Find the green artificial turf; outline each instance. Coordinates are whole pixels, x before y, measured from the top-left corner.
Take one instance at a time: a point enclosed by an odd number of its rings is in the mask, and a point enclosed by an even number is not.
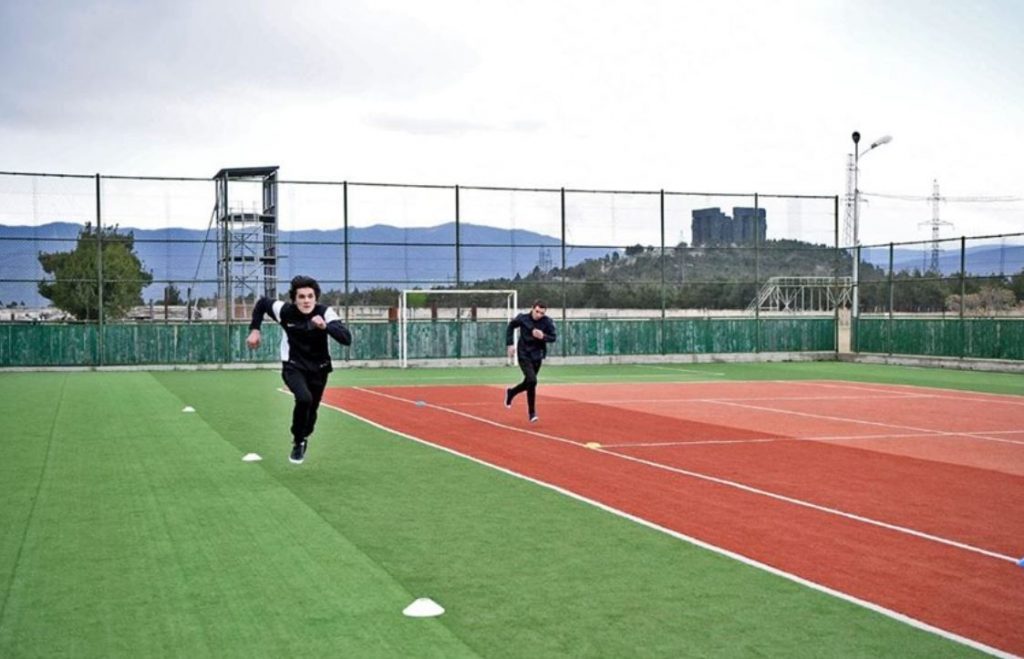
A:
[[[534,484],[372,427],[324,408],[305,465],[287,462],[290,398],[279,392],[280,378],[274,371],[0,374],[0,409],[7,424],[0,447],[0,656],[491,656],[966,656],[973,650],[692,545]],[[647,367],[550,367],[541,374],[550,381],[835,378],[973,388],[980,383],[1004,392],[1023,393],[1022,377],[964,373],[841,364],[708,365],[673,372]],[[516,379],[512,369],[384,371],[367,369],[335,372],[331,385],[497,383]],[[409,619],[401,608],[427,595],[448,609],[439,619]],[[242,463],[248,451],[263,455],[262,463]]]

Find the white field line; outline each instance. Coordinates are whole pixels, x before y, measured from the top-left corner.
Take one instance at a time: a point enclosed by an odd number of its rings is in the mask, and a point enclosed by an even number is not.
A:
[[[526,430],[442,406],[425,403],[423,406],[507,430],[575,446],[588,451],[594,451],[654,468],[717,484],[844,518],[912,536],[1016,564],[1018,559],[968,544],[840,510],[768,491],[733,481],[666,465],[597,447],[590,447],[585,444],[566,438],[530,430]],[[353,389],[369,394],[412,404],[417,401],[375,391],[356,387]]]
[[[595,507],[627,520],[744,564],[861,607],[921,630],[1000,658],[1013,659],[1013,655],[969,638],[929,624],[893,610],[790,573],[726,549],[673,530],[550,483],[531,477],[401,431],[383,425],[337,406],[325,403],[323,406],[340,412],[369,425],[428,447],[441,451],[550,490],[567,497]]]
[[[989,402],[1024,407],[1024,397],[1005,394],[997,394],[981,392],[970,392],[913,385],[894,384],[886,386],[899,388],[925,391],[930,393],[925,394],[914,391],[906,392],[924,397],[931,396],[945,399],[970,402]],[[859,390],[880,393],[898,394],[902,392],[891,389],[882,389],[866,384],[848,383],[840,381],[821,380],[811,381],[781,381],[791,384],[795,384]]]
[[[589,385],[598,384],[605,384],[612,385],[621,384],[621,380],[637,380],[654,382],[650,378],[673,378],[678,377],[669,373],[661,374],[651,373],[645,374],[597,375],[589,376],[585,375],[561,376],[545,374],[545,382],[562,385],[585,384]],[[683,381],[673,380],[669,383],[679,384],[722,383],[723,380],[689,380]],[[700,375],[717,375],[713,373],[705,373],[701,372]]]
[[[741,403],[752,401],[762,401],[845,400],[901,400],[921,398],[947,398],[939,395],[890,392],[871,390],[884,394],[876,396],[788,396],[762,397],[691,398],[679,399],[609,399],[592,402],[599,404],[687,404],[691,403],[732,405],[765,411],[836,421],[841,421],[879,426],[902,430],[911,430],[916,435],[928,435],[946,437],[968,437],[973,439],[1020,445],[1024,445],[1024,441],[994,437],[990,435],[1003,433],[1024,432],[1024,427],[1019,431],[945,431],[845,417],[823,415],[752,405],[742,405]],[[566,405],[587,402],[570,399],[549,399],[546,404]],[[467,403],[453,403],[451,407],[486,407],[492,404],[484,402],[471,402]],[[856,439],[864,437],[853,436],[848,439]],[[905,435],[886,435],[895,437]],[[727,443],[727,439],[720,443]]]
[[[701,370],[657,365],[641,365],[637,368],[648,368],[658,370],[663,370],[684,373],[692,373],[700,375],[706,375],[724,377],[727,373],[717,372],[710,372]]]
[[[830,415],[779,409],[775,408],[748,404],[722,399],[708,399],[704,402],[725,405],[748,409],[771,412],[785,415],[798,416],[823,420],[844,422],[925,433],[929,433],[939,436],[959,436],[982,440],[1019,445],[1024,445],[1024,441],[992,437],[985,434],[937,430],[912,426]]]
[[[772,437],[737,439],[732,440],[724,439],[685,441],[681,440],[659,441],[613,444],[601,443],[601,447],[610,449],[617,448],[650,447],[685,447],[692,446],[784,442],[832,442],[870,440],[890,440],[921,437],[940,438],[945,436],[934,432],[924,432],[920,433],[895,433],[863,435],[818,436],[798,437]],[[1001,430],[999,431],[978,431],[974,434],[1002,434],[1014,433],[1023,431],[1013,431]]]
[[[807,401],[824,400],[828,401],[841,400],[902,400],[918,398],[936,398],[930,394],[915,395],[909,394],[891,394],[874,396],[855,395],[845,396],[784,396],[693,398],[619,399],[580,400],[569,398],[552,397],[545,400],[545,404],[577,404],[582,403],[605,404],[673,404],[702,403],[724,401],[735,401],[739,402],[750,401]],[[460,407],[492,406],[490,402],[451,403]]]

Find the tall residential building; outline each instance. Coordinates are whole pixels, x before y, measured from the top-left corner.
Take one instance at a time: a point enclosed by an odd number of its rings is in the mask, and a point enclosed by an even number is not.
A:
[[[702,245],[713,245],[720,244],[726,232],[729,236],[728,242],[731,242],[732,220],[717,207],[703,209],[696,209],[692,211],[692,242],[693,246]]]
[[[766,236],[766,212],[764,208],[733,207],[733,214],[734,232],[733,241],[737,244],[747,244],[764,243]]]
[[[766,237],[766,212],[764,208],[733,207],[733,218],[725,214],[717,207],[692,210],[692,245],[697,246],[713,246],[746,245],[763,242]]]

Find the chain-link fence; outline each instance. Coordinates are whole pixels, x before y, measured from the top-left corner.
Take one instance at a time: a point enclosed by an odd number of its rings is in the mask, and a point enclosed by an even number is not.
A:
[[[633,348],[605,347],[606,351],[672,352],[672,337],[683,330],[665,325],[667,319],[755,319],[746,350],[787,344],[764,330],[763,320],[800,317],[832,318],[836,344],[846,311],[856,303],[865,320],[880,318],[889,325],[884,352],[892,348],[892,322],[902,314],[938,314],[941,318],[994,317],[1021,311],[1024,235],[1018,233],[851,246],[840,244],[840,199],[831,196],[392,184],[357,182],[289,181],[223,169],[222,188],[215,179],[0,173],[0,323],[96,324],[97,362],[103,364],[105,325],[243,325],[260,294],[283,295],[293,275],[311,275],[320,281],[324,301],[339,308],[350,322],[392,322],[400,290],[448,288],[516,289],[523,304],[539,297],[562,322],[592,320],[661,321],[656,331],[639,324],[638,334],[655,333]],[[904,224],[921,213],[909,202],[874,199],[862,216],[906,213]],[[229,328],[209,340],[234,347],[232,359],[247,359]],[[878,350],[866,328],[853,348]],[[387,353],[396,339],[389,334],[373,339]],[[579,346],[558,346],[563,354],[579,354]],[[580,343],[594,342],[579,324]],[[852,266],[859,253],[859,273]]]
[[[635,314],[681,310],[747,310],[765,282],[775,276],[836,276],[849,269],[848,257],[836,250],[837,206],[833,197],[408,185],[279,181],[274,214],[274,253],[264,253],[258,236],[252,237],[250,266],[237,250],[246,248],[246,238],[218,212],[212,180],[0,173],[0,300],[10,318],[40,320],[156,320],[196,322],[234,319],[265,289],[244,283],[246,274],[263,282],[271,265],[273,287],[280,293],[297,273],[317,277],[329,301],[343,307],[394,305],[400,289],[456,287],[517,288],[524,299],[544,296],[552,307],[634,310]],[[260,180],[232,179],[231,214],[263,213]],[[231,300],[223,300],[228,267],[236,283]],[[137,258],[137,268],[124,264],[118,245]]]

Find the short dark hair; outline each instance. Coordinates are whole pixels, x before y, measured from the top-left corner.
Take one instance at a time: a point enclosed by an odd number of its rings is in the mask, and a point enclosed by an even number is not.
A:
[[[288,290],[289,299],[294,303],[296,298],[297,290],[301,288],[312,288],[317,299],[320,297],[321,291],[319,284],[314,278],[303,275],[297,275],[291,281],[289,291]]]
[[[549,307],[548,306],[545,302],[539,299],[536,299],[532,304],[531,309],[537,307],[538,307],[545,310]]]

